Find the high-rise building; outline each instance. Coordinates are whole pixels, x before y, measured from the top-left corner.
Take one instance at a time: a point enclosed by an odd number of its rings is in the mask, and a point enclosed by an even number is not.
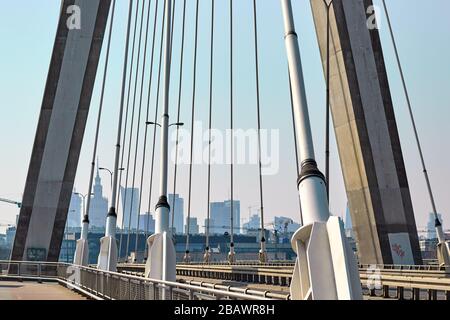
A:
[[[168,199],[169,204],[171,207],[171,211],[174,210],[174,225],[175,233],[181,234],[184,230],[183,225],[184,227],[184,199],[182,198],[177,194],[173,195],[174,194],[169,194]],[[173,226],[172,225],[172,214],[170,214],[169,219],[169,227]]]
[[[83,215],[82,208],[82,197],[74,192],[71,197],[67,219],[67,226],[70,228],[77,228],[81,227],[82,215]]]
[[[136,230],[139,212],[139,188],[125,188],[121,187],[122,211],[124,224],[124,230]],[[131,213],[131,219],[129,218]],[[141,229],[141,226],[138,227]]]
[[[93,193],[90,204],[89,217],[90,222],[90,226],[96,228],[105,228],[106,223],[106,219],[108,211],[108,199],[103,196],[103,188],[101,183],[101,179],[99,174],[99,170],[97,168],[97,174],[95,178],[95,182],[93,188]]]
[[[350,210],[347,204],[345,219],[344,223],[345,229],[352,229],[352,222],[350,212]]]
[[[214,202],[210,203],[210,212],[211,216],[210,225],[210,234],[223,234],[226,232],[230,232],[231,226],[231,206],[232,202],[229,200],[222,202]],[[234,200],[233,203],[233,220],[234,234],[241,234],[240,223],[240,201]]]
[[[148,234],[153,234],[155,231],[155,221],[152,214],[150,213],[144,213],[146,214],[141,214],[140,217],[139,230],[142,231],[146,232]]]
[[[354,238],[352,223],[349,206],[347,204],[345,219],[344,225],[345,227],[345,233],[348,238]]]
[[[16,226],[11,226],[6,229],[6,246],[11,249],[14,242],[15,235],[17,230]]]
[[[248,231],[251,230],[257,230],[261,228],[261,223],[260,216],[257,214],[255,214],[251,216],[249,221],[248,222],[243,224],[243,232],[244,234],[248,234]]]
[[[427,225],[427,239],[436,239],[437,237],[435,227],[435,214],[433,213],[429,213],[429,215]],[[438,214],[439,221],[443,224],[442,215],[440,214]]]
[[[185,234],[187,234],[188,232],[188,226],[189,224],[189,234],[191,235],[195,235],[199,234],[199,228],[198,221],[196,217],[191,217],[186,219]]]

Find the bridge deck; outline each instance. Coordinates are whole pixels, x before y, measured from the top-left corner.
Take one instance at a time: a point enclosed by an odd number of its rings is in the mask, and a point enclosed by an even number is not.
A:
[[[86,298],[63,286],[57,283],[43,282],[45,283],[29,282],[7,281],[0,281],[0,300],[86,300]]]

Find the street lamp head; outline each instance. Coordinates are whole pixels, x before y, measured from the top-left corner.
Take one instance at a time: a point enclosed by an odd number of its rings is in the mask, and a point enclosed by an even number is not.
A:
[[[92,193],[89,194],[89,193],[85,195],[82,194],[78,192],[75,192],[74,194],[79,196],[83,198],[84,198],[90,195],[91,196],[95,195]]]
[[[169,125],[169,127],[174,126],[181,127],[179,126],[184,126],[184,123],[180,122],[176,122],[178,123],[173,123]]]
[[[155,125],[161,127],[162,127],[161,124],[154,122],[148,121],[147,120],[146,125]],[[178,122],[176,123],[170,124],[169,127],[172,126],[184,126],[184,123],[180,122]]]

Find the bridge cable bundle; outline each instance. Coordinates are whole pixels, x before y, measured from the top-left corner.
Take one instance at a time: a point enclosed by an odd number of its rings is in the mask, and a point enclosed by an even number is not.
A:
[[[155,233],[147,239],[148,253],[145,270],[145,276],[149,278],[175,282],[176,280],[176,252],[171,235],[169,223],[170,217],[170,206],[167,199],[168,193],[168,165],[169,137],[170,103],[169,105],[170,90],[172,45],[172,28],[173,24],[172,13],[172,0],[166,0],[164,12],[165,13],[164,52],[164,74],[163,97],[163,107],[161,119],[161,125],[160,164],[161,164],[160,177],[160,194],[158,202],[155,207]],[[166,289],[162,288],[162,299],[166,299]]]
[[[151,158],[150,179],[149,186],[148,201],[147,218],[148,216],[147,223],[147,227],[149,223],[149,219],[148,215],[150,214],[153,194],[152,190],[153,184],[153,178],[155,158],[155,154],[157,131],[157,121],[159,109],[160,93],[161,81],[162,71],[163,63],[162,65],[163,51],[164,38],[165,26],[165,22],[166,16],[164,13],[164,7],[163,10],[163,15],[161,32],[160,47],[160,51],[158,73],[158,79],[157,83],[155,109],[155,114],[153,124],[153,137]],[[149,237],[148,236],[148,228],[146,228],[146,234],[145,238]],[[165,0],[164,5],[165,6],[167,0]]]
[[[213,0],[211,2],[211,19],[210,42],[210,63],[209,86],[209,120],[208,155],[208,161],[207,194],[207,217],[205,229],[206,237],[205,241],[205,245],[204,262],[209,263],[211,257],[210,242],[210,215],[211,184],[211,155],[212,133],[212,123],[213,101],[213,82],[214,60],[214,35],[215,13],[215,1]]]
[[[257,121],[258,139],[258,156],[259,178],[260,209],[261,231],[260,242],[259,261],[262,263],[267,263],[267,258],[265,233],[264,216],[263,188],[262,168],[261,149],[262,148],[261,141],[261,122],[260,99],[260,93],[259,70],[258,40],[257,8],[256,0],[253,0],[254,33],[255,60],[255,68],[256,90]]]
[[[234,109],[233,100],[234,96],[233,85],[233,52],[234,54],[233,47],[233,0],[229,1],[230,36],[230,133],[231,131],[230,140],[230,187],[231,191],[230,198],[230,221],[231,219],[230,228],[230,249],[228,255],[228,261],[231,265],[236,261],[234,243],[234,141],[233,137],[234,123],[234,117],[233,113]]]
[[[117,139],[115,153],[115,159],[113,185],[112,189],[111,206],[107,215],[105,235],[100,241],[100,250],[97,267],[101,270],[116,271],[117,261],[117,252],[116,233],[117,215],[116,211],[117,189],[119,165],[121,147],[120,144],[122,133],[122,125],[125,102],[126,80],[128,64],[128,55],[130,38],[133,7],[133,1],[130,0],[129,7],[125,50],[125,54],[123,66],[122,83],[117,134]]]
[[[83,219],[82,224],[81,238],[77,240],[73,263],[76,265],[87,266],[89,263],[89,247],[88,243],[89,223],[89,218],[91,199],[91,194],[95,170],[95,163],[97,156],[98,145],[101,122],[104,100],[104,96],[108,71],[110,52],[114,22],[115,8],[116,2],[113,0],[107,45],[104,69],[101,90],[99,108],[97,118],[93,152],[91,166],[88,189],[87,202]]]
[[[142,108],[142,102],[139,106],[138,110],[137,119],[135,119],[136,104],[137,92],[139,81],[139,68],[141,57],[141,51],[143,28],[144,21],[145,1],[143,0],[142,4],[139,37],[138,44],[138,50],[136,68],[135,78],[134,83],[132,115],[131,130],[130,129],[129,149],[127,166],[126,189],[128,189],[128,173],[131,172],[131,162],[133,134],[135,129],[133,125],[135,120],[138,124],[136,130],[139,134],[140,124],[140,119]],[[135,165],[132,172],[131,190],[131,194],[129,210],[128,230],[126,246],[126,256],[128,257],[129,252],[130,238],[132,230],[132,219],[134,192],[135,191],[134,187],[136,172],[136,167]],[[137,133],[136,138],[136,147],[135,154],[134,158],[136,163],[137,156],[138,142],[139,137]],[[125,203],[127,202],[127,198],[125,198]],[[124,211],[124,216],[126,213]]]
[[[181,104],[182,90],[183,86],[182,85],[184,62],[185,37],[186,15],[186,0],[184,0],[183,6],[183,10],[182,17],[183,15],[182,28],[181,47],[180,60],[179,83],[178,93],[177,112],[177,123],[179,123],[181,119]],[[175,198],[177,187],[178,158],[179,146],[179,126],[177,126],[176,131],[175,159],[174,169],[173,186],[173,201],[171,205],[172,209],[171,231],[174,235],[174,226],[176,203]]]
[[[149,31],[150,20],[151,6],[151,1],[149,1],[148,8],[146,25],[145,32],[144,49],[142,71],[141,85],[140,90],[139,107],[138,118],[138,123],[136,135],[136,142],[134,159],[133,170],[133,177],[132,186],[134,191],[136,173],[137,159],[139,147],[139,138],[141,122],[141,115],[143,99],[144,89],[145,72],[147,60],[148,35]],[[137,208],[136,217],[137,221],[135,241],[135,257],[133,262],[137,262],[138,243],[139,237],[141,200],[143,180],[143,170],[141,174],[139,193],[138,204]],[[149,110],[149,104],[147,104],[146,113],[146,118],[148,118]],[[134,197],[134,193],[133,191],[130,203],[133,204]],[[154,25],[156,26],[157,8],[155,10],[155,21]],[[130,207],[130,213],[132,210],[132,205]],[[153,31],[153,40],[155,37]],[[150,79],[152,75],[150,72]],[[142,170],[145,168],[142,166]],[[154,47],[151,48],[154,50]],[[152,54],[153,57],[153,51]]]
[[[131,60],[129,74],[127,100],[126,114],[125,121],[125,127],[123,136],[123,140],[122,159],[121,164],[122,168],[126,148],[126,144],[127,128],[129,111],[130,101],[132,89],[133,72],[133,68],[135,56],[135,50],[137,30],[138,22],[139,4],[139,0],[138,0],[136,6],[134,24],[134,28],[132,45],[131,50]],[[127,213],[125,211],[125,203],[127,198],[128,180],[130,163],[131,149],[131,142],[133,129],[134,119],[134,106],[133,104],[131,115],[131,121],[128,147],[127,160],[127,165],[125,169],[126,173],[125,187],[123,197],[124,200],[122,214],[122,231],[120,236],[119,245],[119,258],[122,252],[123,232],[125,225],[125,218]],[[121,184],[122,176],[122,172],[121,172],[118,186],[119,190],[122,190]],[[119,203],[119,199],[117,199],[117,208]],[[129,225],[128,227],[128,234],[129,232]],[[128,248],[125,249],[128,251]]]
[[[142,200],[142,191],[144,175],[145,167],[146,146],[147,134],[147,130],[145,133],[144,140],[145,140],[143,148],[143,163],[141,171],[141,176],[140,187],[139,203],[137,207],[137,223],[135,243],[135,247],[134,250],[136,256],[138,252],[139,229],[140,225],[140,220],[139,222]],[[155,15],[154,29],[153,36],[152,61],[151,71],[149,83],[149,92],[147,106],[146,120],[145,124],[146,130],[149,123],[148,121],[149,117],[149,111],[152,81],[151,80],[153,67],[154,47],[155,34],[156,28],[157,8],[156,8]],[[145,233],[145,240],[147,237],[148,230],[149,224],[149,217],[148,217],[150,210],[147,210],[147,219]],[[138,142],[136,142],[135,166],[136,166],[136,162],[138,150]],[[142,86],[144,81],[144,75],[143,73]],[[144,62],[143,70],[145,70],[145,60]],[[147,30],[148,28],[148,20],[147,22]],[[139,124],[138,126],[138,132],[139,134]],[[141,94],[141,101],[142,99],[142,92]],[[155,130],[156,128],[156,121],[155,123]],[[133,197],[131,202],[133,204]],[[159,6],[156,3],[156,7]],[[156,107],[156,109],[158,105],[158,101]],[[133,189],[134,187],[134,181],[133,183]],[[131,213],[131,207],[130,209],[130,215]],[[138,123],[140,124],[141,119]],[[137,262],[136,260],[132,262]],[[174,8],[175,11],[175,5]]]
[[[189,179],[188,202],[188,211],[186,229],[186,246],[185,255],[183,259],[186,263],[190,263],[190,228],[191,206],[192,180],[193,158],[194,134],[195,109],[196,103],[196,95],[197,73],[198,42],[198,36],[199,14],[199,0],[196,0],[195,23],[195,31],[194,50],[193,73],[192,103],[191,114],[191,126],[190,149]]]
[[[150,102],[152,85],[153,73],[153,66],[155,52],[156,34],[158,14],[158,6],[159,2],[155,0],[155,7],[153,27],[152,44],[152,50],[150,62],[149,80],[148,87],[148,94],[147,101],[144,133],[143,146],[142,161],[141,176],[140,183],[139,192],[138,215],[141,209],[142,204],[142,200],[144,177],[145,168],[146,160],[147,142],[148,134],[148,127],[146,124],[149,120],[150,110]],[[139,215],[138,217],[138,224],[137,231],[138,233],[135,240],[135,251],[137,254],[137,245],[139,238]],[[147,224],[145,228],[146,233],[148,229],[149,212],[147,212],[146,215]],[[147,29],[149,27],[147,22]],[[150,9],[148,14],[150,15]],[[149,9],[150,5],[149,3]]]
[[[399,53],[394,34],[387,6],[385,0],[383,0],[383,5],[387,20],[391,38],[393,45],[397,63],[398,66],[407,103],[408,110],[419,154],[423,172],[435,220],[436,235],[438,240],[437,249],[437,256],[440,265],[450,267],[450,242],[445,240],[442,224],[440,222],[434,197],[425,161],[423,151],[419,137],[418,131],[406,82],[405,77],[401,63]]]

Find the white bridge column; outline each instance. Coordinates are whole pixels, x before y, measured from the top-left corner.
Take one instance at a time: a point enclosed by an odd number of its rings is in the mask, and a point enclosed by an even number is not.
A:
[[[160,183],[160,197],[155,209],[156,217],[155,234],[151,236],[147,239],[148,251],[148,258],[146,264],[145,276],[150,278],[167,281],[176,281],[176,253],[175,249],[169,228],[169,221],[170,207],[167,200],[168,159],[168,151],[169,109],[170,66],[171,35],[172,7],[172,0],[166,0],[165,13],[165,40],[164,55],[165,59],[164,70],[164,81],[163,112],[161,122],[161,159],[160,164],[161,168]],[[162,291],[162,299],[166,299],[165,290]]]
[[[293,299],[300,300],[351,300],[362,299],[362,294],[358,268],[354,254],[346,239],[342,221],[337,217],[330,217],[324,176],[318,169],[316,164],[302,69],[298,39],[295,29],[290,0],[281,0],[284,22],[286,49],[288,58],[294,110],[294,116],[297,135],[297,141],[301,162],[301,171],[298,181],[298,186],[301,202],[304,225],[293,235],[291,242],[293,248],[297,255],[291,286],[291,294]]]

